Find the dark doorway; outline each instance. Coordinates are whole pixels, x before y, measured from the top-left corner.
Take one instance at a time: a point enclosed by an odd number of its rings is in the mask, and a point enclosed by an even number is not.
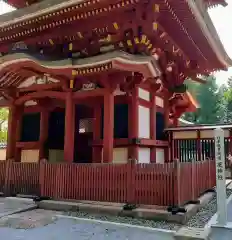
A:
[[[26,113],[28,114],[24,114],[22,118],[22,125],[21,132],[20,141],[24,142],[28,142],[39,141],[40,129],[40,113]]]
[[[64,143],[65,125],[65,109],[59,108],[50,113],[49,121],[48,134],[47,145],[48,149],[60,149],[60,150],[64,149]]]
[[[161,140],[163,141],[168,140],[167,135],[166,135],[164,130],[165,128],[165,121],[164,114],[160,112],[157,112],[156,115],[156,138],[157,140]]]
[[[92,145],[91,145],[93,137],[93,109],[87,106],[83,105],[76,105],[75,110],[76,111],[75,118],[75,133],[74,154],[74,162],[77,163],[88,163],[92,162]]]

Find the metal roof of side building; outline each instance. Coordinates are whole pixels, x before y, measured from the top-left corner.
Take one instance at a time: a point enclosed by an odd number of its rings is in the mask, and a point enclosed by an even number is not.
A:
[[[232,124],[209,124],[205,125],[201,124],[192,124],[189,126],[182,126],[178,127],[166,128],[165,131],[183,131],[188,130],[186,131],[197,130],[212,130],[218,128],[226,129],[230,129],[231,128],[232,130]]]

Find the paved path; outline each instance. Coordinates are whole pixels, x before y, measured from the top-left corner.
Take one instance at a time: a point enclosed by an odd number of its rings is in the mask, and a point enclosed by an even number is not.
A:
[[[67,240],[115,240],[140,240],[143,238],[147,240],[173,240],[170,233],[166,233],[132,227],[124,227],[120,225],[87,221],[80,219],[60,218],[56,218],[57,212],[41,210],[40,209],[4,217],[0,219],[0,233],[1,239],[14,240],[53,240],[63,240],[64,238]]]
[[[4,198],[0,198],[0,218],[4,216],[13,213],[11,212],[19,211],[23,209],[26,209],[36,205],[33,202],[27,201],[12,200]]]

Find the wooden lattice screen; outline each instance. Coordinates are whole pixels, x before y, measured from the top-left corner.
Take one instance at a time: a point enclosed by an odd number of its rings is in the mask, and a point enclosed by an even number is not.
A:
[[[80,119],[79,124],[79,133],[88,133],[93,132],[93,118],[86,118],[84,119]]]

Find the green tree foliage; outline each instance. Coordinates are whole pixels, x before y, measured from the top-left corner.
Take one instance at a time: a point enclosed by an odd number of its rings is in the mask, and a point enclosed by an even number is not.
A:
[[[7,138],[7,130],[8,129],[4,128],[4,124],[7,124],[9,111],[8,110],[7,108],[1,108],[0,111],[0,141],[2,142],[6,142]]]
[[[224,104],[224,122],[227,123],[231,123],[232,121],[232,77],[230,77],[227,82],[227,85],[222,85],[221,90],[223,94]]]
[[[205,77],[205,79],[206,83],[204,84],[195,83],[192,81],[187,81],[188,90],[198,102],[200,108],[194,113],[187,113],[182,117],[186,120],[194,122],[198,124],[215,124],[221,122],[222,122],[223,109],[222,106],[223,93],[220,91],[218,85],[217,86],[215,76],[211,75],[207,77]]]

